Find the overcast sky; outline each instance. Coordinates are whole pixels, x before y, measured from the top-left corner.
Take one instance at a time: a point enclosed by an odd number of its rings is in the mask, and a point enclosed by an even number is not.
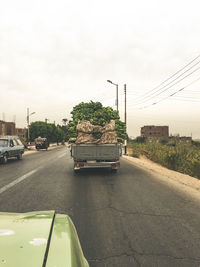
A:
[[[166,1],[158,0],[142,0],[138,1],[130,0],[119,1],[115,0],[88,0],[80,1],[58,0],[54,1],[50,0],[8,0],[0,2],[0,118],[11,122],[16,115],[16,127],[25,127],[27,106],[35,114],[30,117],[31,121],[48,119],[52,122],[61,123],[63,118],[70,118],[70,113],[74,105],[92,100],[101,102],[105,106],[111,106],[115,109],[116,87],[106,81],[109,80],[119,84],[119,107],[121,119],[124,120],[124,84],[127,84],[127,103],[128,135],[133,136],[140,135],[140,127],[147,125],[169,125],[170,134],[191,135],[195,138],[200,138],[200,80],[193,84],[188,85],[200,77],[198,58],[178,75],[186,71],[185,76],[191,72],[195,72],[158,96],[147,97],[149,92],[186,65],[200,54],[200,4],[198,0],[183,1],[171,0]],[[189,86],[172,97],[166,98],[187,85]]]

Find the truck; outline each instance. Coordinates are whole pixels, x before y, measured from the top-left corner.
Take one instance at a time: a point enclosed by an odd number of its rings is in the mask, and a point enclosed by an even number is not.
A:
[[[109,168],[114,172],[116,172],[120,166],[120,157],[122,154],[122,144],[117,144],[119,143],[113,144],[77,144],[73,143],[75,144],[71,144],[71,155],[74,161],[74,171],[77,172],[81,169],[90,168]]]

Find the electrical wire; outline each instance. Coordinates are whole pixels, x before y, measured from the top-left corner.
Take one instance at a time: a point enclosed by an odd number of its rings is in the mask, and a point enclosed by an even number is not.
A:
[[[135,102],[137,103],[134,102],[136,105],[139,105],[144,103],[152,99],[153,98],[154,98],[165,92],[171,88],[185,79],[200,69],[200,67],[197,68],[193,71],[186,75],[182,78],[177,81],[171,85],[169,87],[168,85],[170,84],[182,76],[182,74],[180,75],[175,79],[171,82],[161,88],[156,92],[153,93],[153,95],[147,97],[146,96],[143,100],[138,102],[139,103]],[[198,65],[200,62],[200,61],[197,63]],[[192,66],[190,69],[193,68]],[[187,69],[186,73],[188,71]],[[182,73],[185,74],[185,73],[186,72]],[[168,86],[167,89],[166,86]],[[148,99],[144,100],[146,98]],[[163,89],[165,90],[162,90]]]
[[[136,97],[136,101],[141,101],[145,96],[145,98],[148,97],[162,89],[163,87],[161,88],[159,87],[161,86],[165,83],[171,79],[179,73],[190,65],[200,57],[200,55],[199,55],[196,57],[186,65],[178,71],[168,78],[161,83],[157,86],[151,90],[147,92],[148,93],[138,97],[138,100]],[[191,69],[198,64],[199,64],[199,60],[198,62],[193,65],[193,66],[188,69],[183,73],[180,75],[178,76],[180,77],[185,73]],[[170,82],[166,85],[165,86],[165,87],[174,81],[175,79],[174,80]],[[161,89],[157,90],[155,89],[158,89],[159,88]],[[178,78],[179,77],[175,78],[178,79]]]
[[[182,91],[193,84],[200,80],[200,77],[190,83],[184,87],[176,91],[170,95],[167,96],[159,100],[158,101],[146,106],[139,108],[135,108],[138,109],[144,109],[157,104],[171,97],[172,97],[178,93]]]

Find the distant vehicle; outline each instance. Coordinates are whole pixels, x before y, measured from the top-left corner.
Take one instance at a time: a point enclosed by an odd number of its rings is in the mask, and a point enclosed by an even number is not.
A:
[[[0,139],[0,161],[5,164],[7,163],[8,159],[8,158],[15,157],[19,160],[22,159],[22,155],[24,152],[24,146],[20,140],[18,136],[1,136]]]
[[[109,168],[114,171],[117,171],[120,166],[120,157],[122,154],[122,145],[120,144],[71,144],[71,156],[73,157],[74,161],[74,171],[76,172],[81,169],[86,168]]]
[[[0,242],[1,260],[0,265],[8,267],[37,267],[41,266],[50,267],[56,266],[77,267],[89,267],[89,265],[83,254],[77,233],[74,225],[69,216],[65,214],[57,214],[53,211],[33,211],[35,212],[23,213],[14,213],[0,212]]]
[[[76,139],[77,138],[69,138],[68,142],[69,144],[74,143],[75,143]]]
[[[49,146],[49,144],[47,140],[47,138],[46,138],[39,137],[35,139],[35,148],[38,150],[42,149],[46,149],[47,150]]]

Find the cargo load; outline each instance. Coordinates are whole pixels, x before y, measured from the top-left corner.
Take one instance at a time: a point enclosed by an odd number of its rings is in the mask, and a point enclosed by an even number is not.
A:
[[[115,122],[116,121],[112,120],[108,123],[105,123],[107,124],[103,127],[98,125],[92,125],[90,121],[85,121],[78,123],[76,130],[77,130],[78,134],[78,136],[75,143],[78,144],[116,144],[117,142],[117,134],[115,130]],[[95,137],[98,135],[100,138]]]

